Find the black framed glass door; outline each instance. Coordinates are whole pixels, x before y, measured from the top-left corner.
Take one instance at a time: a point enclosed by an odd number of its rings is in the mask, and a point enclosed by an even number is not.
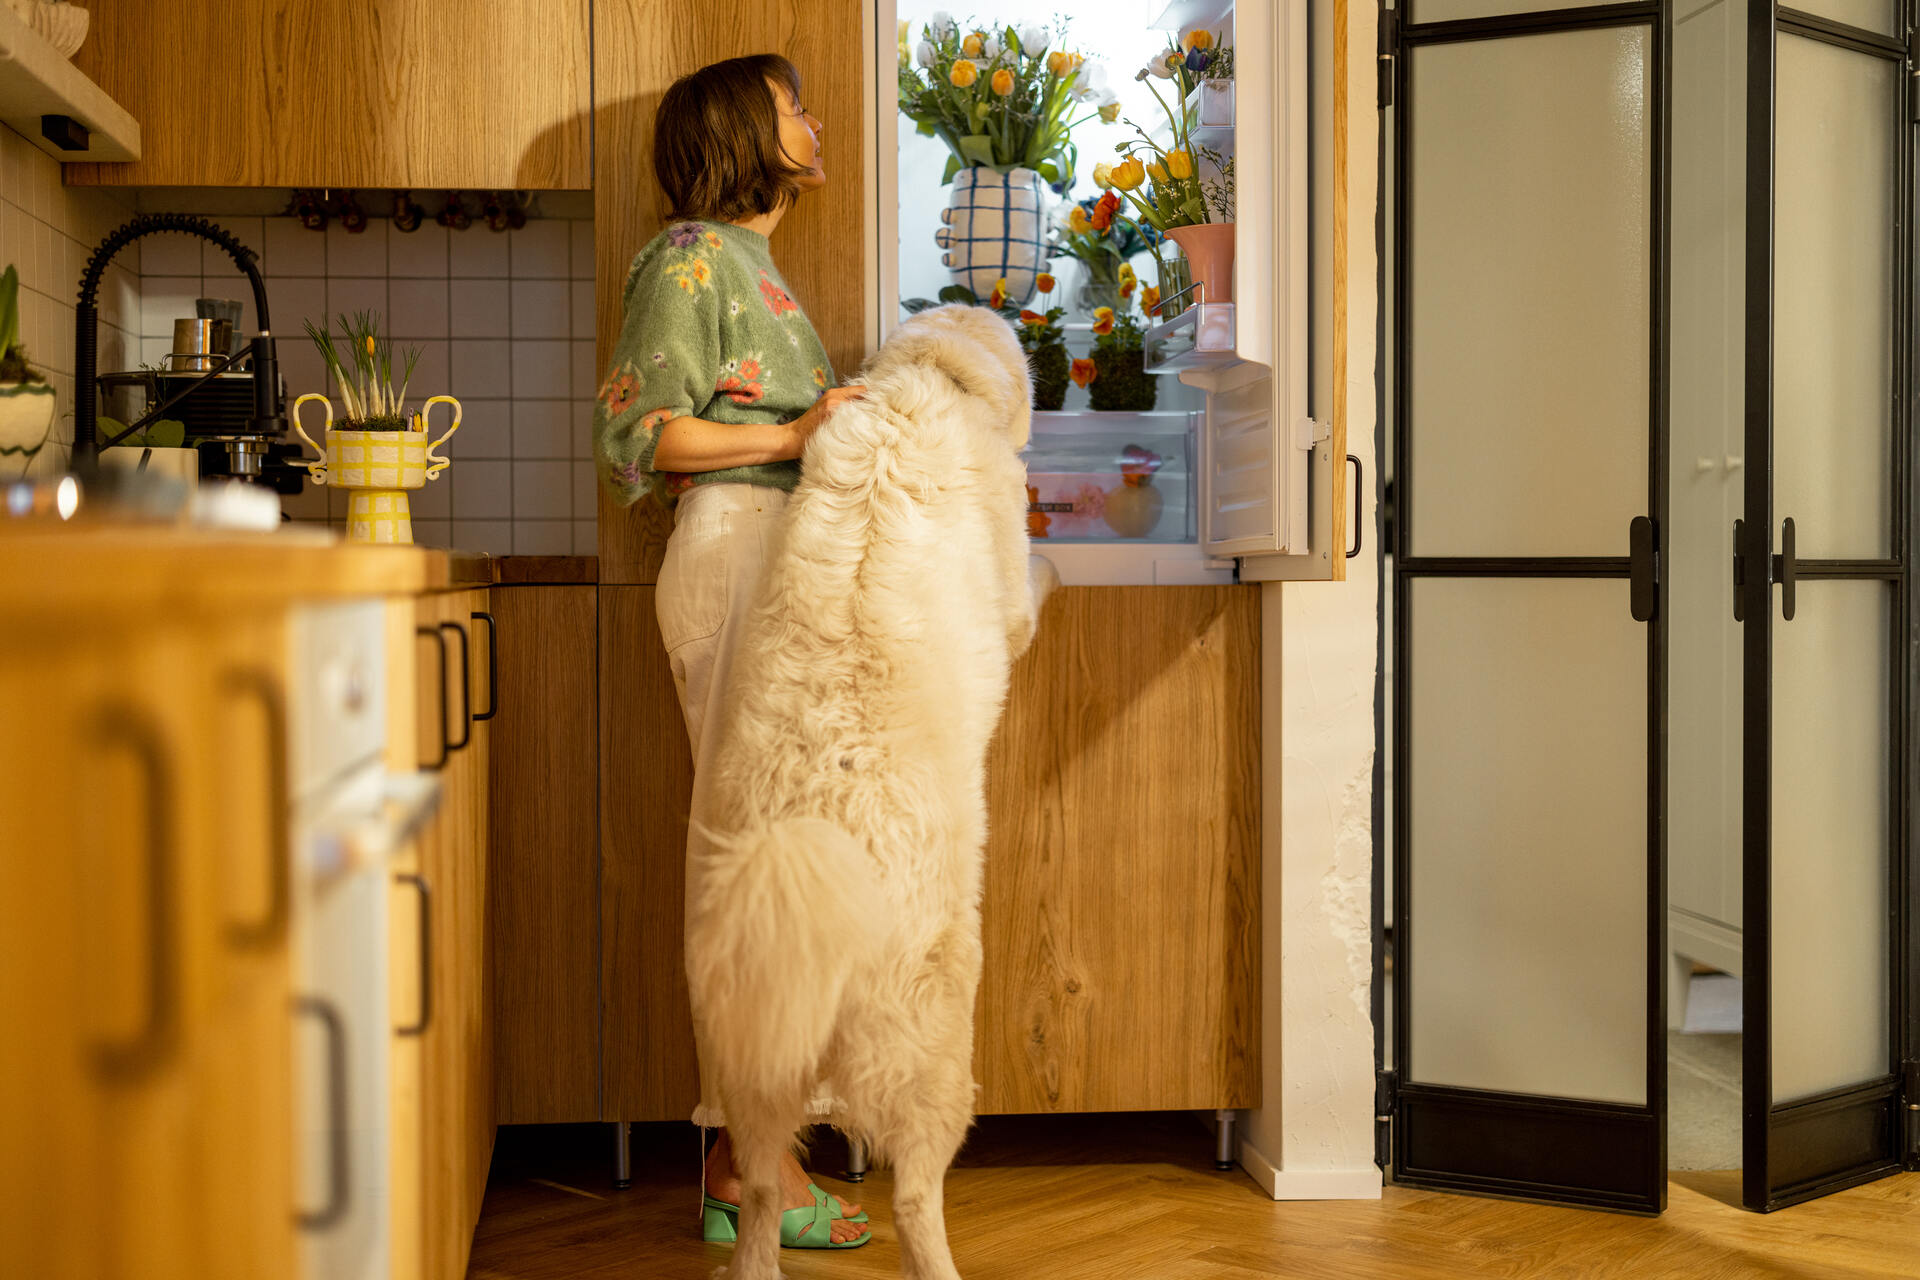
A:
[[[1911,1149],[1905,1102],[1920,1102],[1901,1069],[1914,1055],[1911,889],[1914,605],[1909,581],[1913,482],[1911,441],[1913,136],[1908,0],[1817,0],[1800,10],[1752,0],[1748,9],[1745,456],[1744,514],[1734,533],[1737,612],[1743,617],[1744,1145],[1743,1202],[1756,1211],[1782,1207],[1894,1172]]]
[[[1660,3],[1604,4],[1525,14],[1494,0],[1418,0],[1394,15],[1392,139],[1393,727],[1394,1062],[1391,1095],[1393,1173],[1397,1182],[1654,1212],[1665,1196],[1664,819],[1665,632],[1656,559],[1666,500],[1666,28]]]

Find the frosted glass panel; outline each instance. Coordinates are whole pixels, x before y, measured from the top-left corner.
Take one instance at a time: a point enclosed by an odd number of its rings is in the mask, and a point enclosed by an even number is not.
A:
[[[1649,420],[1649,169],[1648,30],[1631,27],[1417,47],[1410,53],[1410,288],[1410,540],[1417,555],[1625,555],[1630,521],[1647,510]]]
[[[1409,931],[1410,1078],[1423,1083],[1644,1104],[1647,1063],[1647,632],[1631,619],[1626,581],[1421,578],[1411,583],[1410,760],[1411,917]]]
[[[1889,635],[1892,589],[1877,581],[1802,581],[1793,622],[1773,621],[1772,908],[1773,1101],[1782,1102],[1882,1076],[1889,1070],[1888,905],[1889,803]]]
[[[1778,37],[1774,473],[1776,515],[1794,518],[1800,557],[1877,559],[1890,555],[1890,508],[1893,299],[1892,241],[1895,159],[1893,137],[1898,71],[1892,62],[1783,33]]]
[[[1671,434],[1669,518],[1662,537],[1669,588],[1666,609],[1669,645],[1669,889],[1671,906],[1737,929],[1742,925],[1741,633],[1731,614],[1731,527],[1743,512],[1744,432],[1745,0],[1710,0],[1680,10],[1674,26],[1672,83]]]
[[[1576,8],[1614,2],[1614,0],[1551,0],[1545,3],[1522,0],[1409,0],[1410,8],[1409,21],[1423,23],[1521,13],[1564,8]]]
[[[1898,0],[1796,0],[1784,6],[1882,34],[1895,34],[1897,30]]]

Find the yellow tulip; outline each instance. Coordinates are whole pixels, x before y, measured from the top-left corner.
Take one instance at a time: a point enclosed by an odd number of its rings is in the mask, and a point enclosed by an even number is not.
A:
[[[1063,50],[1054,50],[1047,55],[1046,64],[1050,72],[1057,76],[1064,76],[1072,67],[1072,55]]]
[[[372,334],[368,334],[365,343],[367,353],[369,357],[373,357],[376,352],[375,338]]]
[[[1199,49],[1204,50],[1213,47],[1213,37],[1211,32],[1204,29],[1196,29],[1185,36],[1184,47],[1189,50]]]
[[[1165,154],[1165,166],[1170,176],[1175,179],[1185,179],[1193,176],[1193,163],[1191,155],[1183,149],[1175,149]]]
[[[1122,191],[1131,191],[1139,187],[1145,177],[1145,168],[1140,160],[1131,157],[1113,170],[1112,179],[1113,185]]]
[[[1157,184],[1163,184],[1167,182],[1169,176],[1165,167],[1156,161],[1144,166],[1147,177]]]
[[[969,58],[977,58],[983,55],[984,47],[984,33],[975,32],[966,36],[962,43],[962,52]]]
[[[1092,171],[1092,178],[1096,186],[1105,189],[1111,187],[1111,176],[1114,168],[1110,163],[1102,162],[1096,164]]]
[[[1135,283],[1138,277],[1131,265],[1127,263],[1122,263],[1117,272],[1117,278],[1122,285]]]
[[[965,88],[972,86],[978,78],[978,68],[974,63],[966,59],[955,60],[950,70],[949,77],[950,82],[954,87]]]
[[[1101,106],[1097,109],[1099,116],[1103,122],[1111,124],[1116,122],[1119,116],[1121,105],[1117,100]]]
[[[1003,97],[1011,95],[1015,86],[1015,80],[1011,70],[1002,67],[994,73],[991,79],[991,88],[995,94]]]
[[[1092,231],[1092,224],[1085,210],[1077,205],[1069,211],[1069,229],[1076,234],[1086,234]]]

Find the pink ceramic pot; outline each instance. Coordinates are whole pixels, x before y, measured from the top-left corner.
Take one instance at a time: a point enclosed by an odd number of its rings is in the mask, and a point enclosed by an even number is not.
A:
[[[1194,294],[1194,300],[1212,303],[1233,301],[1233,274],[1235,247],[1233,223],[1209,223],[1172,228],[1167,233],[1181,248],[1189,264],[1191,280],[1201,286]]]

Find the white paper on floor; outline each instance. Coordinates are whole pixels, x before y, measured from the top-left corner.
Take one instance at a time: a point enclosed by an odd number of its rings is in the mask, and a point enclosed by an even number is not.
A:
[[[1742,979],[1728,974],[1695,974],[1690,981],[1685,1020],[1682,1030],[1688,1033],[1737,1033],[1742,1031]]]

